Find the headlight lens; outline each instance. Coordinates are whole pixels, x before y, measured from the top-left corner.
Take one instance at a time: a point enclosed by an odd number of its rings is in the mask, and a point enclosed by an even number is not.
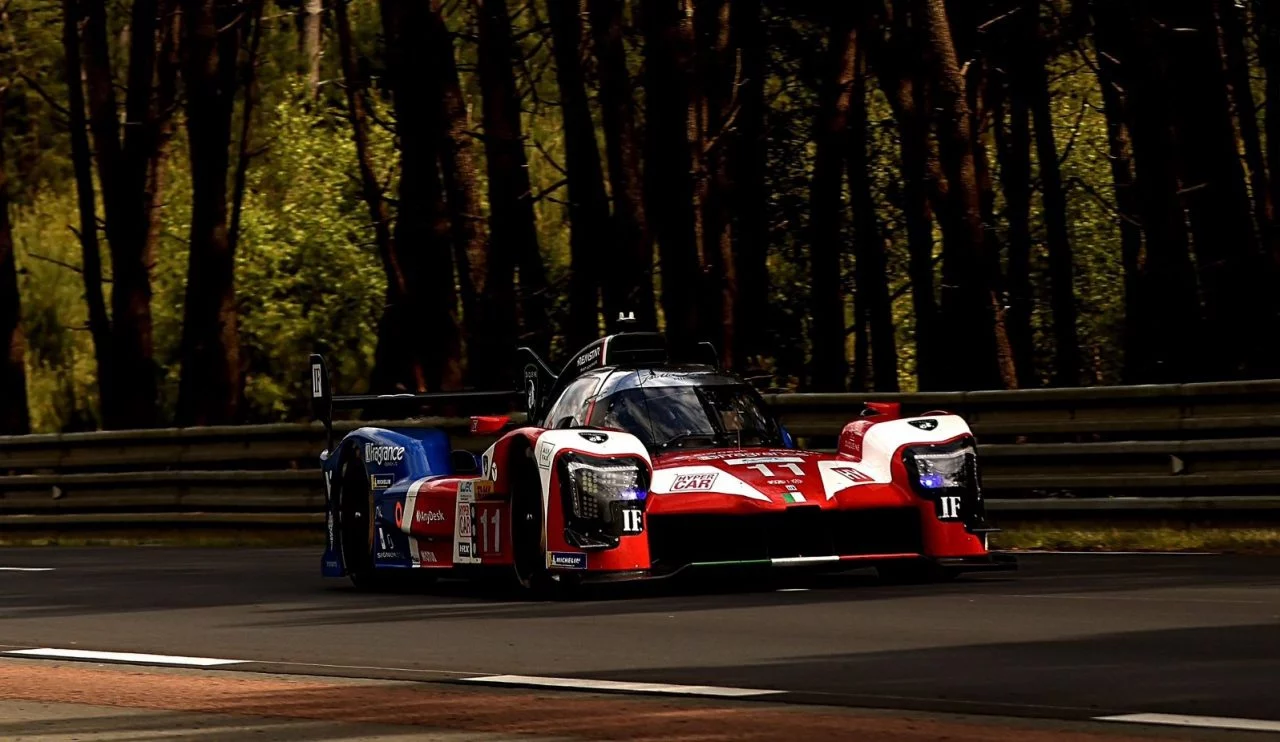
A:
[[[638,533],[643,530],[643,514],[648,484],[648,470],[637,460],[599,458],[577,453],[567,453],[561,459],[561,489],[564,503],[566,538],[573,545],[586,549],[612,548],[618,546],[621,535]]]
[[[574,494],[573,501],[574,516],[586,519],[598,519],[608,508],[608,503],[616,501],[633,501],[643,499],[644,494],[640,489],[640,471],[634,464],[600,465],[570,460],[567,464]]]
[[[917,481],[922,488],[929,490],[935,490],[969,486],[971,482],[971,468],[968,464],[969,457],[975,454],[971,448],[965,447],[954,451],[943,453],[921,452],[914,454]]]

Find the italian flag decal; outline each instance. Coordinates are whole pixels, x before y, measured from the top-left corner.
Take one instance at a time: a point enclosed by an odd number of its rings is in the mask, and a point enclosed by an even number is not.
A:
[[[784,502],[789,504],[806,501],[803,495],[797,492],[786,492],[782,494]]]

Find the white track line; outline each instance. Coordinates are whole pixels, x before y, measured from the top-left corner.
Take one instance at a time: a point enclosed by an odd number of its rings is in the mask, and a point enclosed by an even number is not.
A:
[[[1280,732],[1280,721],[1272,721],[1236,718],[1154,713],[1132,714],[1101,717],[1095,717],[1095,720],[1159,725],[1256,731]]]
[[[241,660],[134,653],[109,652],[85,650],[46,648],[36,648],[2,652],[6,655],[52,659],[91,660],[139,664],[210,667],[245,663]]]
[[[0,572],[45,572],[54,571],[56,568],[48,567],[0,567]]]
[[[783,693],[783,691],[727,687],[646,683],[602,680],[544,677],[516,675],[494,675],[468,678],[462,679],[467,682],[524,686],[552,687],[575,690],[647,693],[677,695],[728,697],[748,697]]]

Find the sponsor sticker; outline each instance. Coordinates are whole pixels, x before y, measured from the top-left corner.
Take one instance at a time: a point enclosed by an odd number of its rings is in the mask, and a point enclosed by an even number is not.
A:
[[[458,545],[458,556],[467,558],[469,560],[472,555],[472,544],[469,542],[460,542]]]
[[[322,373],[322,368],[320,364],[312,364],[311,368],[312,382],[313,387],[312,392],[313,398],[320,398],[323,396]]]
[[[873,477],[852,467],[833,467],[831,471],[838,473],[853,482],[858,483],[869,482],[873,480]]]
[[[752,465],[752,466],[764,464],[801,464],[805,462],[804,458],[793,456],[759,456],[750,458],[741,458],[727,459],[723,462],[727,465]]]
[[[580,370],[591,363],[596,361],[600,358],[601,350],[599,346],[597,346],[584,354],[577,359],[577,366]]]
[[[910,420],[908,424],[925,431],[931,431],[937,429],[939,422],[935,419],[921,419],[917,420]]]
[[[376,474],[371,476],[371,488],[375,490],[383,490],[391,487],[394,481],[394,475],[382,475]]]
[[[592,432],[580,432],[579,435],[586,440],[595,444],[603,444],[608,440],[608,436],[604,433]]]
[[[380,466],[388,464],[398,463],[402,461],[405,453],[405,447],[401,446],[385,445],[377,445],[366,442],[364,450],[364,457],[366,462],[374,463]]]
[[[539,443],[538,454],[538,460],[540,468],[549,468],[551,463],[552,458],[554,451],[554,444],[549,441]]]
[[[487,479],[473,479],[459,482],[458,487],[458,501],[474,502],[475,498],[492,494],[494,486],[494,481]]]
[[[445,516],[442,510],[436,510],[432,511],[419,511],[414,514],[414,518],[415,522],[429,524],[439,522],[445,522]]]
[[[579,552],[549,552],[547,556],[547,564],[548,568],[553,568],[583,570],[587,569],[587,554]]]
[[[712,489],[719,474],[713,473],[699,473],[697,474],[680,474],[675,477],[670,491],[675,492],[708,491]]]
[[[458,503],[457,514],[457,533],[459,537],[469,539],[473,537],[472,514],[473,505],[470,503]]]

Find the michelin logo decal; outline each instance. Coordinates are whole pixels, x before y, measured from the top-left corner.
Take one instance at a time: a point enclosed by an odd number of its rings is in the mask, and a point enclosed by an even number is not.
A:
[[[547,559],[549,568],[554,568],[584,570],[587,568],[587,556],[585,553],[555,552],[548,552]]]

